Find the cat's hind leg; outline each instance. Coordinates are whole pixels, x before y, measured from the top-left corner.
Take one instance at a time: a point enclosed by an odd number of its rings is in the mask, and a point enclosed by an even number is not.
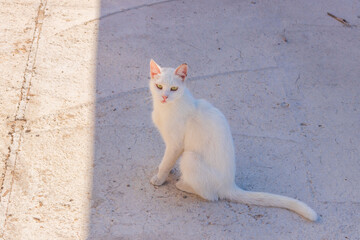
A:
[[[203,198],[211,201],[218,200],[217,186],[216,179],[217,179],[216,174],[206,163],[199,154],[189,151],[184,151],[180,163],[180,168],[182,175],[179,185],[179,187],[177,186],[180,190],[184,189],[196,194]]]
[[[196,193],[192,187],[183,180],[181,178],[176,184],[176,188],[184,192],[190,193],[192,194],[196,194]]]

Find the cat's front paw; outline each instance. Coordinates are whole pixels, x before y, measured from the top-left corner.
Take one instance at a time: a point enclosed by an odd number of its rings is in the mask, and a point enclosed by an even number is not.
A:
[[[150,181],[150,183],[156,186],[158,186],[162,185],[165,181],[166,180],[159,179],[157,175],[156,175],[152,177]]]

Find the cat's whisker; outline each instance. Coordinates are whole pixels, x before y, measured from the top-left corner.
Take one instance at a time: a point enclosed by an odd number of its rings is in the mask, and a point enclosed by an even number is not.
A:
[[[148,96],[144,98],[146,103],[150,103],[152,100],[152,96]]]

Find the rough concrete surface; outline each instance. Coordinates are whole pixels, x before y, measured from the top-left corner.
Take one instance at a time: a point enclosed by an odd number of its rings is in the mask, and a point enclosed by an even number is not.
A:
[[[48,1],[44,0],[4,1],[0,2],[1,37],[0,60],[0,239],[333,239],[360,239],[360,83],[360,29],[360,8],[357,1],[256,1],[178,1],[112,0]],[[287,210],[243,205],[225,201],[207,202],[196,196],[178,191],[174,185],[180,174],[177,166],[164,186],[155,187],[148,183],[162,157],[164,145],[150,118],[152,103],[148,89],[150,57],[161,65],[175,67],[184,62],[189,64],[188,86],[196,97],[207,99],[222,111],[229,121],[233,134],[237,158],[237,184],[247,190],[272,192],[297,198],[307,203],[320,214],[319,222],[312,223]],[[350,28],[328,16],[327,11],[348,21]]]

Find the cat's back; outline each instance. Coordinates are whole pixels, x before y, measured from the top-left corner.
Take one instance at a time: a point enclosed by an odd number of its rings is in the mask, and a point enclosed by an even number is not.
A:
[[[202,99],[198,99],[195,103],[195,109],[194,113],[190,118],[187,123],[187,134],[189,137],[189,139],[196,139],[197,142],[205,144],[210,142],[214,143],[221,144],[225,141],[230,141],[227,139],[231,139],[231,135],[230,131],[229,126],[225,117],[220,110],[219,110],[207,101]]]
[[[195,114],[197,118],[201,119],[201,121],[208,122],[217,123],[222,122],[223,124],[227,124],[226,118],[225,117],[222,112],[210,103],[207,101],[203,99],[200,99],[196,100],[196,114]]]
[[[234,148],[230,128],[224,115],[214,106],[205,100],[196,100],[196,109],[194,113],[187,123],[184,144],[185,151],[190,151],[199,154],[208,165],[218,170],[219,177],[223,176],[227,179],[233,180],[234,175],[234,171],[229,171],[229,169],[235,169],[234,160]]]

